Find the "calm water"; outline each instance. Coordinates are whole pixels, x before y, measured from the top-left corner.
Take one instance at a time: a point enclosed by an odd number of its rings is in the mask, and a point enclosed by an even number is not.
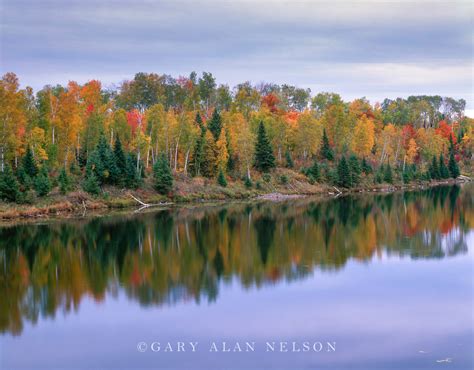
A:
[[[421,192],[345,197],[329,200],[300,199],[281,203],[253,203],[174,209],[149,213],[0,228],[0,368],[62,368],[251,369],[279,368],[284,369],[469,369],[473,367],[473,309],[474,185],[462,187],[441,187]],[[276,347],[274,352],[268,349],[266,341]],[[210,353],[214,341],[219,351]],[[309,343],[310,351],[303,351],[305,341]],[[231,352],[222,352],[224,341]],[[178,353],[178,342],[186,342]],[[189,342],[197,342],[194,353]]]

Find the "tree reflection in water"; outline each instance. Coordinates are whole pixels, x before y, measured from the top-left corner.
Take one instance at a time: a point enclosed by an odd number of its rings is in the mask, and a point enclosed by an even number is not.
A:
[[[425,191],[378,195],[348,196],[330,200],[297,199],[282,203],[237,204],[195,208],[180,208],[145,214],[69,221],[38,225],[27,224],[0,228],[0,331],[21,334],[24,319],[34,323],[41,317],[54,317],[57,311],[67,312],[78,308],[82,298],[88,295],[99,301],[105,300],[106,294],[116,294],[121,290],[142,305],[172,304],[188,299],[213,301],[217,299],[221,282],[237,278],[244,288],[303,278],[315,269],[334,270],[342,268],[349,259],[368,261],[384,254],[392,256],[417,258],[441,258],[467,252],[465,233],[474,227],[473,186],[466,186],[462,189],[455,186],[433,188]]]

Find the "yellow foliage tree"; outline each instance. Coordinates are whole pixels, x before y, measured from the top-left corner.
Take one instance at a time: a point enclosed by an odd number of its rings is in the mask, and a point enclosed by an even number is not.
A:
[[[374,122],[370,119],[364,114],[357,121],[354,131],[354,134],[352,142],[352,150],[358,155],[362,157],[366,157],[370,154],[375,142],[375,131]]]

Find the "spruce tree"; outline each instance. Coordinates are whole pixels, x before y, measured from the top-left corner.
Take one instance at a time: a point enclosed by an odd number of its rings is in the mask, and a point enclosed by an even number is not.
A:
[[[364,156],[361,167],[363,172],[367,175],[372,173],[373,171],[372,167],[368,163],[366,160],[366,159]]]
[[[358,185],[360,181],[360,177],[362,170],[360,163],[358,159],[355,155],[351,155],[349,159],[349,166],[351,174],[352,186]]]
[[[450,175],[452,178],[456,178],[460,176],[460,172],[459,167],[455,159],[454,151],[453,149],[450,153],[449,161],[448,166],[449,171]]]
[[[351,175],[349,166],[345,157],[343,156],[339,162],[338,164],[337,171],[337,183],[338,185],[346,188],[350,188],[351,186]]]
[[[209,122],[207,127],[211,132],[213,136],[215,141],[217,141],[218,140],[221,133],[222,127],[222,120],[217,108],[214,111],[212,116]]]
[[[4,171],[0,173],[0,198],[7,201],[14,202],[18,201],[20,197],[19,184],[10,166],[7,162],[4,166]]]
[[[38,196],[41,197],[46,196],[51,190],[51,183],[49,177],[48,171],[45,165],[44,164],[34,181],[35,190]]]
[[[292,169],[290,168],[294,168],[294,163],[289,150],[286,150],[285,155],[286,167]]]
[[[90,166],[86,165],[86,172],[85,177],[82,184],[83,190],[89,193],[94,195],[98,195],[100,192],[100,183],[96,175]]]
[[[227,181],[223,170],[221,169],[220,168],[219,173],[217,178],[217,182],[220,186],[225,187],[227,186]]]
[[[245,178],[244,184],[247,189],[250,189],[253,185],[251,180],[247,175]]]
[[[205,158],[205,146],[206,140],[205,138],[206,130],[204,126],[200,123],[201,132],[195,143],[191,157],[191,172],[193,176],[200,176],[202,173],[203,165]],[[198,112],[197,117],[200,121],[200,116]]]
[[[23,164],[23,169],[27,175],[31,178],[33,178],[37,175],[38,171],[38,169],[31,148],[28,146],[25,156],[23,157],[22,166]]]
[[[393,183],[393,176],[391,166],[389,162],[385,167],[383,175],[383,181],[387,183]]]
[[[138,187],[140,184],[141,180],[141,176],[139,172],[137,172],[136,167],[136,159],[134,155],[130,153],[129,152],[127,156],[126,154],[126,161],[125,182],[125,186],[128,188],[134,189]]]
[[[66,170],[65,167],[63,167],[60,172],[58,178],[59,188],[61,193],[64,194],[65,194],[70,190],[71,186],[71,182]]]
[[[165,195],[169,193],[172,189],[173,183],[173,179],[170,167],[167,159],[165,154],[161,154],[155,164],[153,168],[154,180],[154,187],[160,194]]]
[[[438,163],[436,156],[433,156],[432,162],[430,167],[429,170],[430,175],[431,179],[437,180],[441,178]]]
[[[328,160],[332,161],[334,158],[334,154],[332,149],[330,146],[329,140],[325,129],[324,128],[323,133],[322,144],[320,152],[321,157]]]
[[[316,182],[320,180],[320,169],[318,163],[316,159],[314,159],[313,164],[307,170],[307,174],[308,178],[314,182]]]
[[[118,182],[120,183],[124,183],[125,181],[126,168],[127,166],[125,153],[124,153],[121,142],[119,136],[117,136],[114,145],[113,153],[118,177],[119,177]]]
[[[261,121],[259,125],[257,136],[257,140],[255,148],[255,166],[259,171],[263,172],[267,172],[271,169],[275,167],[275,159],[271,145],[269,140],[267,136],[263,121]]]
[[[216,143],[214,140],[213,136],[210,132],[206,132],[205,143],[203,150],[204,150],[204,156],[201,170],[203,175],[208,178],[214,177],[217,173],[217,169],[218,151]]]
[[[439,167],[440,177],[443,179],[447,179],[450,177],[450,173],[444,161],[444,157],[443,154],[440,154],[439,161]]]

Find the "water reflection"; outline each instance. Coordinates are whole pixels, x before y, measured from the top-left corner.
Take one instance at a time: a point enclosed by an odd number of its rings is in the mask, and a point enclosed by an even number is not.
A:
[[[81,299],[87,295],[98,301],[105,300],[106,293],[116,294],[123,289],[129,300],[137,301],[142,305],[172,304],[188,300],[212,302],[218,298],[222,282],[237,278],[245,288],[304,278],[315,270],[339,270],[351,259],[366,261],[385,255],[415,258],[442,258],[468,252],[465,233],[474,227],[473,187],[436,187],[422,192],[343,197],[331,200],[300,199],[278,204],[262,203],[175,209],[146,214],[92,219],[39,225],[22,225],[0,228],[0,332],[20,335],[25,321],[36,323],[40,318],[53,317],[58,313],[78,309]]]

